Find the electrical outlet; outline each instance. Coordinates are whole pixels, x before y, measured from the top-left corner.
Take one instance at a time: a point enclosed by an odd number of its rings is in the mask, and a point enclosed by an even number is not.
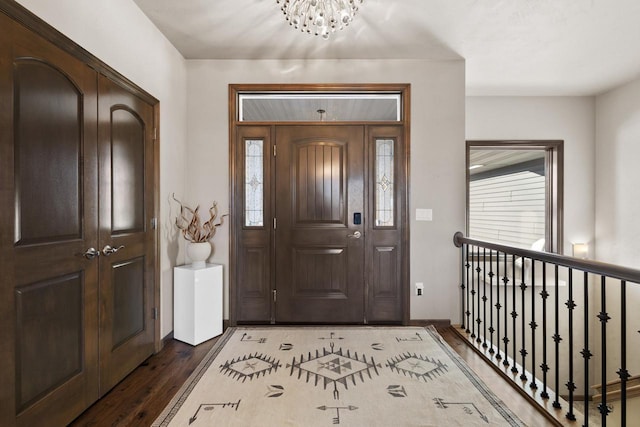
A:
[[[423,295],[424,285],[422,282],[417,282],[415,286],[416,286],[416,294],[417,296],[421,296]]]

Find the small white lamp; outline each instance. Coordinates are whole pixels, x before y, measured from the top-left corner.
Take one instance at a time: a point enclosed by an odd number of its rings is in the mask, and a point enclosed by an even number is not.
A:
[[[573,255],[575,258],[579,258],[586,259],[588,256],[588,252],[589,248],[588,244],[584,243],[573,243]]]

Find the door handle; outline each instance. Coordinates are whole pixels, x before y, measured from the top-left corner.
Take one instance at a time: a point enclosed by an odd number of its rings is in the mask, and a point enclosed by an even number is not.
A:
[[[107,245],[103,248],[102,252],[105,256],[109,256],[117,252],[125,247],[124,245],[120,245],[120,246],[116,248],[109,246],[111,245]]]
[[[356,231],[352,234],[347,235],[347,237],[351,238],[360,239],[362,235],[363,234],[359,231]]]
[[[92,247],[88,249],[82,254],[80,254],[88,260],[92,260],[100,255],[100,251],[96,250],[96,249]]]

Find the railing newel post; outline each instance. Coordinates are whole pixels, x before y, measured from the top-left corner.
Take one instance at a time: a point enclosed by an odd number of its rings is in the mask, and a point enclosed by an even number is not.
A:
[[[461,309],[460,307],[461,315],[461,329],[465,329],[465,286],[464,274],[465,274],[465,245],[461,243],[460,248],[460,263],[461,269],[460,273],[461,303]]]
[[[466,328],[465,332],[470,334],[469,323],[470,320],[469,317],[471,314],[469,305],[470,303],[470,292],[469,271],[470,267],[469,258],[469,243],[465,244],[466,252],[466,265],[465,263],[466,271],[466,313],[465,311],[467,321],[466,322]]]

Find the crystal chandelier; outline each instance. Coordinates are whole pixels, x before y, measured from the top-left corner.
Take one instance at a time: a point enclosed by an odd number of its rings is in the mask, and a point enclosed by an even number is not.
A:
[[[363,1],[364,0],[276,0],[290,25],[304,32],[320,36],[324,39],[328,39],[333,31],[340,30],[347,26],[353,19]]]

